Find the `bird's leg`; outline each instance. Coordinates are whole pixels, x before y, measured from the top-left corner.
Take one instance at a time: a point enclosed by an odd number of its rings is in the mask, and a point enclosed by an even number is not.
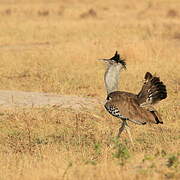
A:
[[[126,130],[129,136],[131,142],[134,147],[134,143],[131,135],[130,129],[126,121],[127,120],[123,120],[121,127],[120,126],[119,131],[117,137],[119,138],[124,129]]]
[[[125,125],[124,129],[125,127],[126,130],[129,136],[131,142],[134,147],[134,144],[130,130],[130,129],[126,121],[124,121],[125,123],[124,127]]]
[[[126,122],[124,119],[121,126],[119,129],[119,131],[117,137],[121,137],[120,136],[122,132],[125,128]]]

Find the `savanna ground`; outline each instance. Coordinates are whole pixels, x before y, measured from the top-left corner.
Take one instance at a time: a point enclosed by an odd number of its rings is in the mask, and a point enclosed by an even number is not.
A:
[[[127,71],[122,72],[120,86],[122,90],[138,92],[142,84],[142,80],[145,72],[149,71],[158,75],[167,86],[168,97],[155,107],[161,112],[165,124],[157,126],[140,126],[129,123],[134,137],[135,147],[132,147],[125,131],[119,140],[114,138],[118,129],[119,121],[106,113],[102,106],[98,106],[95,110],[91,111],[86,109],[79,111],[57,107],[25,108],[0,108],[0,180],[13,179],[96,179],[180,179],[180,120],[179,107],[180,99],[179,95],[180,85],[180,4],[179,0],[131,0],[127,1],[103,0],[66,0],[54,0],[50,1],[44,0],[0,0],[0,90],[13,90],[55,93],[62,95],[73,95],[96,98],[103,101],[106,95],[103,82],[104,65],[96,59],[111,57],[116,50],[120,51],[122,57],[127,60]]]

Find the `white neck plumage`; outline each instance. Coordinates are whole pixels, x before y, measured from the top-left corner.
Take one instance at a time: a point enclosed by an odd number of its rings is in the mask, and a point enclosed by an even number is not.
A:
[[[112,63],[114,64],[109,64],[107,65],[107,69],[104,75],[105,86],[107,91],[107,95],[108,94],[110,93],[118,90],[119,82],[119,75],[122,68],[123,68],[121,64],[117,63]]]

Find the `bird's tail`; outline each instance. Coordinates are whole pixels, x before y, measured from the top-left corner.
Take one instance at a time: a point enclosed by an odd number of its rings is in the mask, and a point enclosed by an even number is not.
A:
[[[161,100],[166,98],[167,96],[166,86],[164,85],[162,81],[160,81],[160,78],[152,75],[151,73],[147,72],[146,71],[145,78],[144,76],[145,81],[144,85],[143,85],[141,90],[137,96],[138,98],[139,104],[144,105],[148,104],[149,105],[154,104]]]

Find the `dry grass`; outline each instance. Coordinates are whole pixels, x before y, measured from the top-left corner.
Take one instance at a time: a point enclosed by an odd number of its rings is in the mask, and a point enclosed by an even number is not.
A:
[[[94,112],[83,112],[79,113],[68,110],[64,110],[56,108],[24,109],[2,109],[0,115],[0,160],[0,179],[105,179],[180,179],[180,152],[180,116],[179,112],[180,68],[180,62],[179,13],[180,5],[178,0],[158,0],[150,1],[146,0],[116,1],[82,1],[78,0],[60,1],[54,0],[50,2],[41,0],[28,2],[27,0],[15,1],[1,1],[0,12],[0,88],[27,91],[54,92],[60,94],[69,94],[96,97],[103,99],[105,95],[103,80],[104,66],[95,59],[109,57],[118,49],[123,57],[127,59],[128,70],[122,73],[121,89],[136,92],[140,89],[145,71],[153,72],[160,76],[167,86],[168,90],[168,98],[159,104],[158,108],[164,118],[164,125],[156,126],[138,126],[131,124],[132,132],[136,142],[136,147],[132,148],[125,132],[120,141],[114,139],[118,126],[118,120],[108,115],[103,109],[98,109]]]

